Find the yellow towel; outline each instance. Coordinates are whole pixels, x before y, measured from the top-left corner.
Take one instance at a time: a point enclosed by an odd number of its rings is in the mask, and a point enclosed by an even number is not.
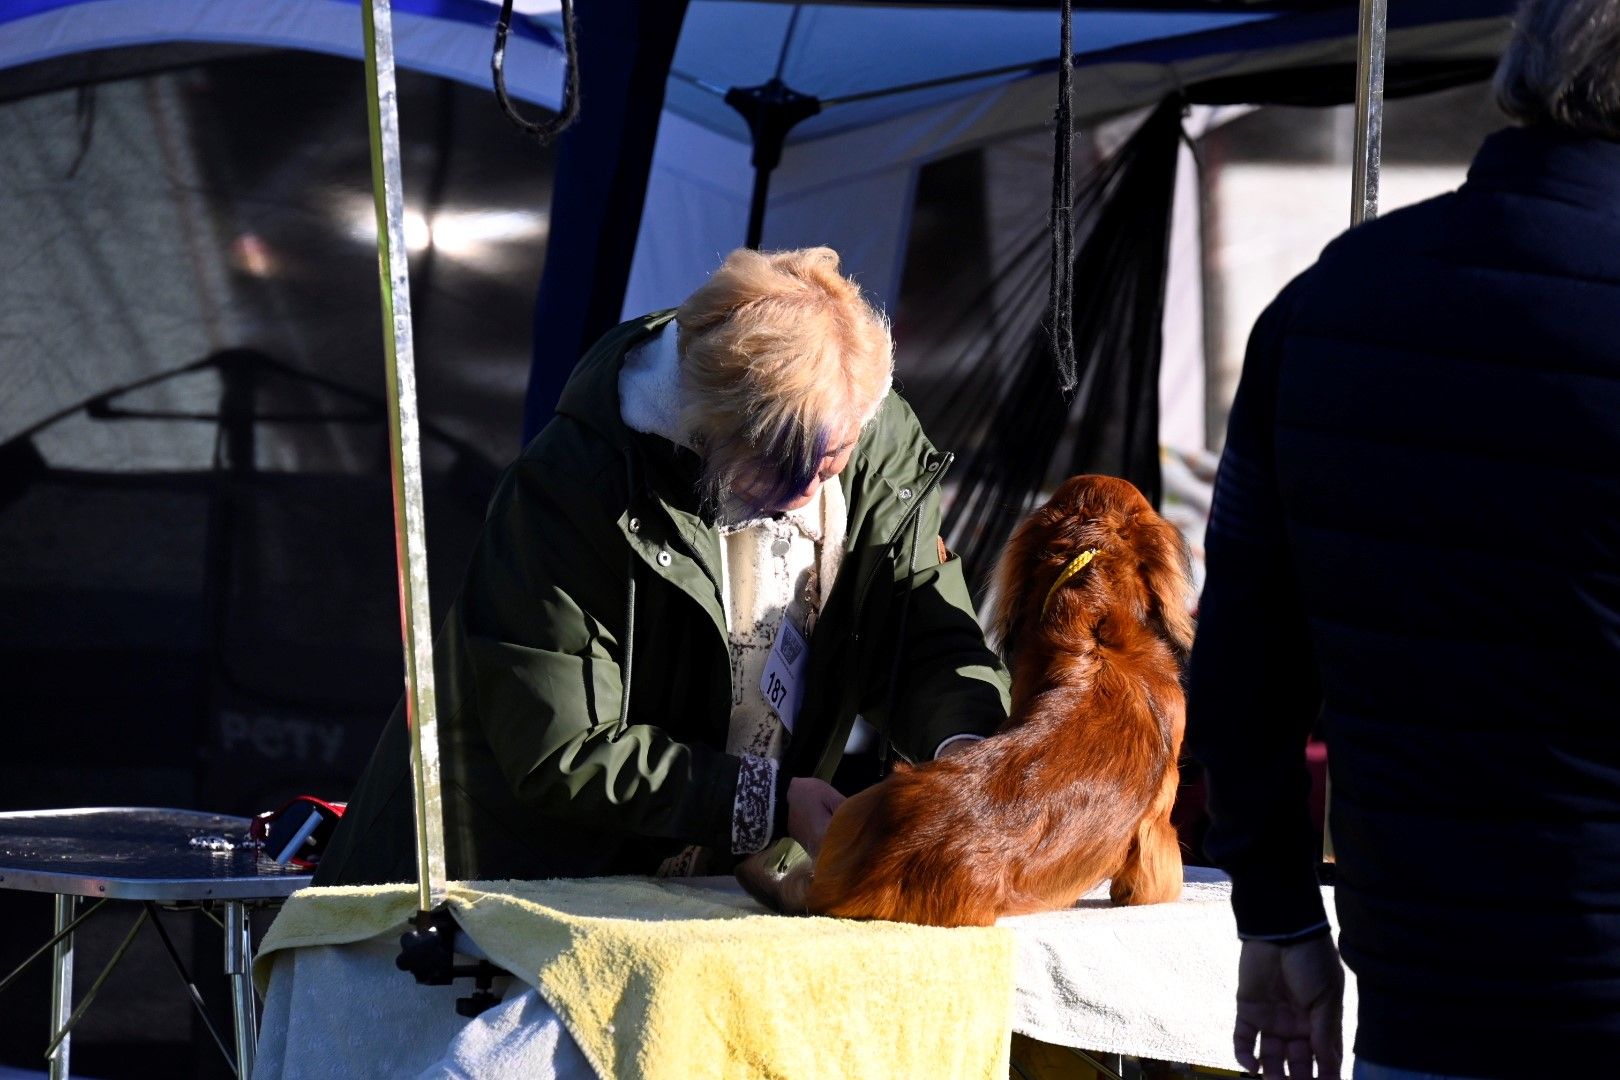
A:
[[[452,884],[446,898],[457,921],[492,960],[542,992],[603,1080],[683,1080],[700,1077],[797,1080],[1007,1077],[1013,987],[1013,937],[1007,928],[944,929],[762,914],[750,898],[664,880],[614,878]],[[262,992],[268,980],[270,955],[281,949],[355,942],[402,929],[416,908],[414,886],[308,888],[291,896],[263,940],[254,971]]]

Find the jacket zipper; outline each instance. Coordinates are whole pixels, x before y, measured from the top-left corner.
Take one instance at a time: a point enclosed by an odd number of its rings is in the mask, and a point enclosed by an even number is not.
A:
[[[904,535],[906,529],[921,511],[925,499],[940,482],[954,461],[955,455],[951,452],[941,452],[937,460],[939,467],[920,484],[915,493],[912,507],[900,520],[895,529],[887,539],[884,546],[887,551]],[[853,620],[852,643],[859,644],[864,608],[877,574],[883,564],[881,558],[869,571],[858,596]]]

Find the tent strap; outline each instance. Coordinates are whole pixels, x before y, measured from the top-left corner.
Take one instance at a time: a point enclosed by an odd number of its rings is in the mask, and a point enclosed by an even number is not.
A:
[[[494,91],[503,113],[519,130],[536,138],[541,146],[548,144],[575,122],[579,111],[579,82],[577,37],[572,0],[561,0],[566,66],[562,107],[558,115],[550,121],[538,122],[530,121],[521,115],[511,101],[507,91],[504,73],[506,44],[513,10],[513,0],[502,0],[502,8],[497,24],[491,63]]]

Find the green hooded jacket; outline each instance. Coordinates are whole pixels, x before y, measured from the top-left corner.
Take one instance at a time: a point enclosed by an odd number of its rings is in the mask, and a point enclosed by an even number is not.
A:
[[[553,418],[498,484],[460,595],[437,636],[435,651],[447,870],[457,880],[651,873],[663,859],[694,842],[729,852],[740,758],[724,753],[731,704],[731,667],[719,584],[719,534],[696,507],[697,458],[666,440],[627,429],[620,418],[618,378],[624,354],[674,318],[667,311],[623,324],[607,334],[577,365]],[[875,726],[905,760],[927,760],[950,735],[991,733],[1007,715],[1007,675],[977,625],[958,559],[939,556],[939,486],[951,458],[930,446],[909,407],[891,391],[840,475],[849,511],[845,559],[814,631],[802,705],[782,759],[782,776],[832,776],[858,713]],[[317,885],[413,881],[417,873],[404,706],[396,708],[316,875]]]

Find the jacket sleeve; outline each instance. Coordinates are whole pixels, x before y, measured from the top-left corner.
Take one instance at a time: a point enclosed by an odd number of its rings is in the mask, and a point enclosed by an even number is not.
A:
[[[1211,824],[1204,843],[1207,854],[1233,878],[1233,912],[1241,937],[1285,939],[1327,924],[1315,872],[1319,844],[1309,821],[1304,744],[1320,710],[1321,697],[1306,619],[1289,551],[1275,459],[1275,428],[1283,336],[1296,286],[1284,292],[1260,318],[1252,334],[1218,472],[1206,540],[1207,575],[1190,665],[1187,740],[1191,754],[1205,766]]]
[[[599,499],[573,499],[557,494],[551,485],[559,470],[526,459],[511,469],[498,492],[470,566],[460,606],[458,630],[474,686],[469,688],[482,730],[514,795],[543,816],[583,821],[619,831],[729,847],[740,759],[701,745],[680,742],[659,726],[626,724],[621,714],[621,669],[628,553],[614,521],[600,521]]]

